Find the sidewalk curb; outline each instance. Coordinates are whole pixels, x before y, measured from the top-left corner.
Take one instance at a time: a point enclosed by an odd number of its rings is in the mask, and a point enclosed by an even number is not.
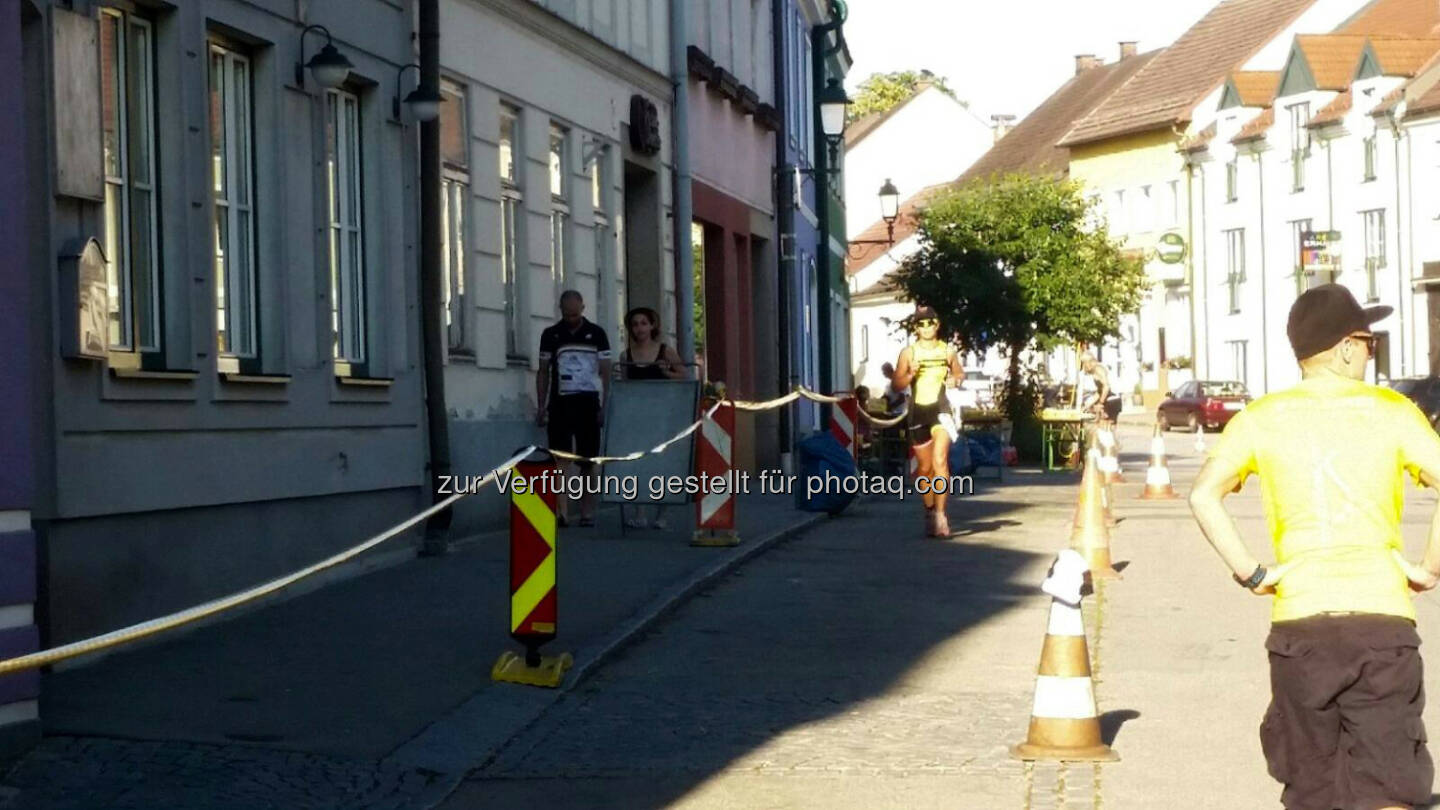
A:
[[[429,810],[443,803],[470,775],[491,765],[512,744],[536,724],[557,703],[584,683],[619,653],[638,640],[650,629],[702,592],[761,554],[823,522],[829,515],[809,514],[790,525],[758,540],[743,542],[736,553],[726,556],[683,581],[663,591],[598,641],[575,652],[576,663],[557,690],[532,691],[515,694],[532,697],[538,694],[545,698],[523,715],[502,740],[464,767],[443,773],[418,799],[417,806]],[[393,751],[382,761],[392,761],[408,743]],[[419,763],[405,763],[434,773],[438,771]],[[451,717],[465,711],[462,705]],[[432,726],[445,721],[443,717]]]

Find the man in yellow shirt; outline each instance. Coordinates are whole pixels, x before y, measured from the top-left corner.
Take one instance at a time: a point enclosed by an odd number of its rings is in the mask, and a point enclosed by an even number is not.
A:
[[[1272,701],[1259,731],[1270,774],[1285,786],[1281,799],[1287,810],[1401,810],[1430,801],[1434,768],[1425,744],[1423,675],[1411,592],[1432,589],[1440,579],[1440,520],[1433,520],[1423,561],[1418,567],[1403,559],[1400,526],[1406,472],[1422,484],[1440,490],[1440,439],[1414,404],[1395,392],[1362,381],[1375,344],[1369,325],[1389,315],[1392,307],[1362,308],[1344,286],[1329,283],[1304,292],[1291,308],[1286,331],[1302,371],[1302,381],[1292,388],[1262,397],[1231,420],[1196,480],[1189,502],[1201,530],[1241,584],[1257,594],[1273,594],[1272,627],[1266,642],[1270,662]],[[1277,565],[1265,567],[1250,554],[1221,500],[1252,474],[1258,475]]]

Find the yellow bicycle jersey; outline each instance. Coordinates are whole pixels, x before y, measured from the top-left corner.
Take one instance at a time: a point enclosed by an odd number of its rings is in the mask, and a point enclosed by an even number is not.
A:
[[[951,349],[947,343],[937,340],[928,342],[918,342],[912,345],[912,365],[915,370],[912,383],[913,389],[913,401],[918,405],[930,405],[939,401],[950,366],[949,354]]]

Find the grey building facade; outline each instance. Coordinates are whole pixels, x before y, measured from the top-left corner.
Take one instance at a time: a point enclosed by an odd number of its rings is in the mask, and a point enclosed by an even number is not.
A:
[[[33,425],[33,498],[29,516],[39,548],[37,616],[45,645],[56,645],[170,612],[289,572],[396,523],[427,505],[415,237],[417,210],[415,126],[392,112],[399,67],[414,60],[410,0],[229,0],[20,2],[24,99],[25,217],[22,303],[28,314],[29,423]],[[354,66],[335,88],[302,65],[329,42]],[[0,511],[25,500],[0,486]],[[9,148],[12,120],[6,115],[0,148]]]

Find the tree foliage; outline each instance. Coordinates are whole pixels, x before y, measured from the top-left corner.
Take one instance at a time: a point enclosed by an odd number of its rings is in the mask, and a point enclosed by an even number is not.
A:
[[[1092,221],[1090,206],[1074,182],[1030,175],[1013,175],[970,185],[932,201],[920,214],[921,247],[894,274],[907,299],[932,306],[940,317],[945,336],[959,340],[967,350],[983,351],[995,345],[1007,348],[1010,358],[1010,390],[1021,390],[1019,353],[1030,347],[1045,350],[1063,343],[1094,343],[1118,333],[1120,315],[1137,309],[1146,283],[1140,262],[1123,254],[1118,243]],[[1024,407],[1014,397],[1006,409],[1017,419]]]
[[[884,113],[907,100],[917,92],[921,82],[928,81],[953,98],[959,99],[943,78],[937,77],[927,71],[914,71],[908,70],[872,74],[861,83],[848,110],[848,121],[854,121],[874,113]]]

